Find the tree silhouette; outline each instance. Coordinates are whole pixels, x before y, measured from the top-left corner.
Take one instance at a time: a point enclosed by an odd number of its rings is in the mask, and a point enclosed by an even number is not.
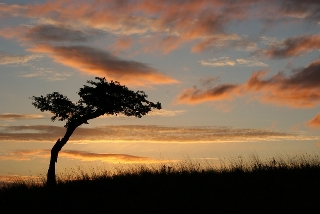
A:
[[[77,127],[83,124],[88,124],[88,120],[96,118],[105,114],[112,115],[123,114],[127,116],[134,116],[140,118],[145,115],[154,108],[161,109],[161,102],[154,103],[147,100],[147,95],[142,91],[131,91],[125,86],[120,85],[120,83],[116,81],[107,82],[105,78],[96,77],[97,82],[93,81],[86,81],[93,86],[84,85],[84,87],[79,90],[78,95],[81,97],[77,103],[73,103],[65,96],[57,92],[38,97],[34,96],[30,98],[33,100],[32,104],[38,109],[42,111],[49,111],[55,115],[50,119],[54,122],[57,118],[60,122],[66,120],[65,129],[66,127],[66,132],[63,138],[57,140],[57,141],[51,150],[51,155],[49,167],[47,175],[47,186],[56,186],[55,167],[58,157],[58,153],[67,142]]]

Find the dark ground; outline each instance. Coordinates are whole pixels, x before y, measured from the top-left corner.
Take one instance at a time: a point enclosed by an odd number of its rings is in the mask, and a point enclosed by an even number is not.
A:
[[[234,170],[230,172],[199,171],[195,172],[171,172],[153,173],[147,172],[136,174],[97,178],[96,180],[86,180],[61,183],[54,188],[40,187],[28,187],[24,185],[17,185],[2,189],[0,193],[0,213],[320,213],[320,168],[291,169],[279,169],[248,172]]]

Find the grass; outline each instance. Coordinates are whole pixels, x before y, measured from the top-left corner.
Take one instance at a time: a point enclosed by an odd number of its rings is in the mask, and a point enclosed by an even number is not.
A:
[[[49,188],[44,185],[45,179],[24,181],[18,179],[0,190],[0,196],[1,212],[6,213],[149,213],[180,213],[184,212],[193,213],[317,213],[320,209],[320,158],[316,155],[312,156],[306,155],[287,156],[262,160],[254,155],[248,158],[239,157],[225,161],[221,160],[219,165],[214,165],[209,162],[198,162],[187,159],[180,162],[162,165],[122,165],[112,170],[98,169],[73,169],[60,174],[58,178],[58,185],[54,188]]]

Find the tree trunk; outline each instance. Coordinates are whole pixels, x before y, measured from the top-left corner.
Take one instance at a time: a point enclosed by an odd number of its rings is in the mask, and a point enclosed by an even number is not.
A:
[[[75,127],[68,127],[66,132],[64,136],[61,140],[59,138],[51,150],[51,155],[49,167],[47,175],[47,186],[49,186],[51,187],[56,185],[55,165],[55,164],[57,161],[59,152],[62,148],[67,142],[77,126],[73,126]]]

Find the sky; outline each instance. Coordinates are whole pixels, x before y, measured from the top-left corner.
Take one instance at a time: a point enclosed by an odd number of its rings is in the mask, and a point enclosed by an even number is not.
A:
[[[147,94],[150,101],[162,103],[162,109],[153,111],[141,118],[108,115],[92,120],[78,128],[60,153],[57,165],[57,171],[72,167],[106,164],[147,164],[186,159],[199,160],[215,160],[256,154],[260,157],[270,157],[303,154],[319,154],[320,131],[320,2],[315,0],[241,0],[88,0],[84,1],[74,0],[0,0],[0,181],[16,175],[29,176],[45,174],[49,163],[50,150],[56,141],[65,134],[64,122],[51,122],[51,112],[42,112],[34,108],[30,97],[59,92],[74,102],[79,101],[78,90],[96,77],[104,77],[109,81],[118,81],[133,91],[142,90]]]

